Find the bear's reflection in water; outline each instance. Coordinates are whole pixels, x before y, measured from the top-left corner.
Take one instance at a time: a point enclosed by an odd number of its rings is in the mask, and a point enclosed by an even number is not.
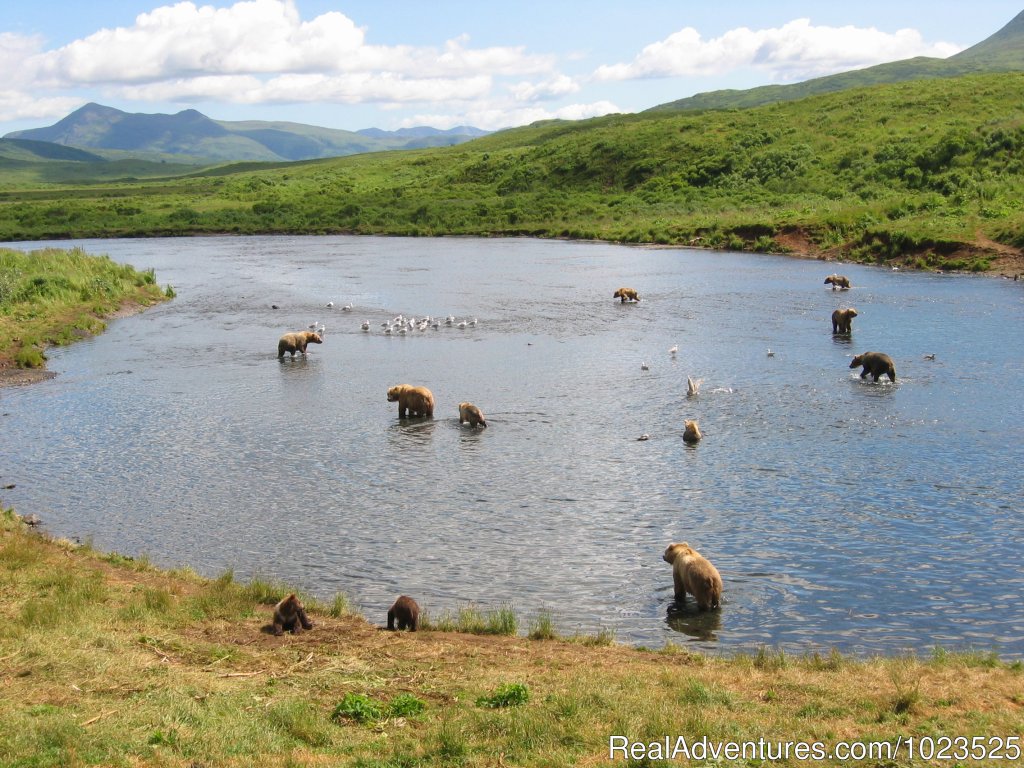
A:
[[[700,611],[691,598],[685,606],[675,602],[669,605],[666,617],[666,622],[673,631],[679,632],[700,641],[717,641],[719,636],[715,633],[721,629],[721,610]]]
[[[428,417],[401,418],[391,425],[387,432],[388,442],[395,448],[408,448],[412,447],[421,448],[430,442],[435,428],[438,422]]]

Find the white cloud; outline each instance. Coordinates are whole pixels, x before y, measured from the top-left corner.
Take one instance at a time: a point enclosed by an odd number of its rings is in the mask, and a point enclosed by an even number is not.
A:
[[[444,129],[462,125],[469,125],[488,130],[493,130],[529,124],[537,121],[554,119],[579,120],[614,113],[622,111],[610,101],[598,101],[591,103],[573,104],[550,110],[533,106],[529,107],[513,106],[502,103],[489,104],[481,103],[457,114],[444,113],[430,114],[418,114],[402,121],[399,127],[412,127],[426,125]]]
[[[578,92],[580,88],[579,83],[565,75],[559,74],[540,82],[523,81],[511,86],[509,90],[517,102],[532,102],[540,100],[551,99]]]
[[[295,0],[239,0],[222,8],[185,1],[160,7],[137,16],[131,26],[102,29],[59,48],[46,50],[41,38],[0,33],[0,71],[18,74],[4,84],[13,91],[0,99],[0,121],[28,116],[24,107],[33,99],[38,106],[31,116],[66,115],[65,103],[81,104],[86,98],[70,98],[71,93],[90,93],[90,99],[117,99],[153,103],[313,104],[374,104],[385,108],[411,104],[453,105],[456,111],[472,101],[489,99],[500,81],[503,88],[511,78],[522,80],[514,89],[521,102],[553,98],[579,90],[571,79],[556,73],[556,56],[529,53],[524,46],[473,47],[467,35],[457,35],[437,46],[377,45],[369,43],[367,30],[336,10],[303,21]]]
[[[104,29],[45,55],[45,64],[52,78],[74,84],[148,83],[197,76],[323,73],[396,73],[409,78],[461,77],[483,73],[492,75],[531,74],[550,71],[554,64],[553,56],[528,55],[522,47],[468,48],[465,35],[446,42],[442,48],[368,45],[365,30],[339,12],[327,12],[307,22],[302,20],[293,0],[243,0],[228,7],[197,6],[187,1],[139,15],[133,26]]]
[[[661,77],[718,75],[738,69],[754,68],[768,72],[774,80],[798,80],[918,56],[945,58],[962,49],[950,43],[926,43],[917,30],[903,29],[891,34],[873,28],[813,26],[808,18],[791,21],[779,28],[752,30],[744,27],[731,30],[719,37],[706,40],[693,27],[687,27],[645,47],[632,62],[601,66],[594,73],[597,80],[620,80]]]

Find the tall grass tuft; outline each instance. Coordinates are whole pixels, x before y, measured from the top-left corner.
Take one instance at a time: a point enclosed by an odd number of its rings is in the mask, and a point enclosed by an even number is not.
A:
[[[483,635],[515,635],[518,630],[518,621],[511,606],[505,606],[489,611],[484,611],[470,604],[461,608],[454,617],[449,611],[436,619],[426,616],[420,619],[424,629],[438,631],[459,632]]]
[[[538,612],[536,616],[531,620],[529,627],[528,637],[533,640],[552,640],[557,638],[557,634],[555,630],[552,615],[549,610],[545,609]]]

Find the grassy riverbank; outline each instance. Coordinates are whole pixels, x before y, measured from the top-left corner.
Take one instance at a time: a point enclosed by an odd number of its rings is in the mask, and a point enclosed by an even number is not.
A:
[[[840,742],[895,742],[899,737],[1020,736],[1024,730],[1024,669],[986,654],[856,661],[835,655],[794,658],[773,651],[721,660],[692,654],[674,646],[659,650],[632,649],[597,638],[533,640],[520,636],[467,634],[449,631],[380,632],[384,617],[352,615],[345,598],[310,606],[315,629],[300,636],[275,637],[262,631],[284,587],[265,583],[237,584],[229,574],[210,581],[187,571],[164,572],[137,561],[37,536],[10,510],[0,512],[0,622],[0,764],[7,766],[378,766],[561,766],[607,764],[611,735],[649,743],[678,736],[720,742],[820,742],[830,748]],[[926,764],[906,759],[906,745],[896,759],[857,762],[866,766]],[[659,759],[626,761],[619,752],[612,765],[660,765]],[[792,758],[766,764],[808,764]],[[815,764],[853,764],[828,758]],[[691,764],[732,764],[725,759]]]
[[[107,257],[90,255],[79,249],[44,249],[32,253],[0,248],[0,370],[41,368],[45,363],[45,347],[52,345],[63,345],[104,330],[106,319],[116,314],[149,305],[174,295],[171,287],[162,290],[158,287],[152,270],[138,271],[130,266],[117,264]]]
[[[455,147],[358,155],[326,160],[281,164],[239,163],[168,179],[87,180],[52,169],[36,178],[19,175],[0,190],[0,240],[234,233],[532,236],[710,247],[892,263],[914,268],[1015,273],[1024,270],[1024,126],[1020,97],[1024,73],[1004,73],[866,87],[749,109],[616,115],[576,122],[553,121],[501,132]]]

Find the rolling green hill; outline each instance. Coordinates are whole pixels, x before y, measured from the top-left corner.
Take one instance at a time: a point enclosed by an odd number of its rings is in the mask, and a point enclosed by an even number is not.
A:
[[[103,183],[120,180],[179,176],[196,170],[197,165],[140,160],[130,157],[117,158],[49,142],[18,139],[0,139],[0,190],[23,189],[44,186],[83,183]]]
[[[370,154],[272,166],[248,163],[206,169],[171,180],[82,185],[0,193],[0,239],[216,233],[340,233],[418,235],[523,235],[801,253],[949,269],[986,269],[1007,250],[1024,246],[1024,72],[871,86],[744,110],[617,115],[576,122],[553,121],[496,133],[455,147]]]
[[[996,33],[985,40],[947,59],[920,57],[865,68],[786,85],[768,85],[745,90],[722,90],[703,93],[657,106],[648,111],[671,111],[746,108],[870,85],[924,79],[959,77],[963,75],[1012,71],[1024,71],[1024,11]]]
[[[173,157],[184,163],[197,164],[242,161],[288,161],[343,156],[358,153],[456,144],[486,134],[481,130],[465,127],[444,131],[429,129],[390,132],[371,129],[360,133],[286,122],[242,121],[216,121],[191,108],[174,114],[132,114],[91,102],[49,127],[19,131],[6,135],[7,139],[30,140],[85,149],[107,157],[130,155],[136,158],[160,161]]]

